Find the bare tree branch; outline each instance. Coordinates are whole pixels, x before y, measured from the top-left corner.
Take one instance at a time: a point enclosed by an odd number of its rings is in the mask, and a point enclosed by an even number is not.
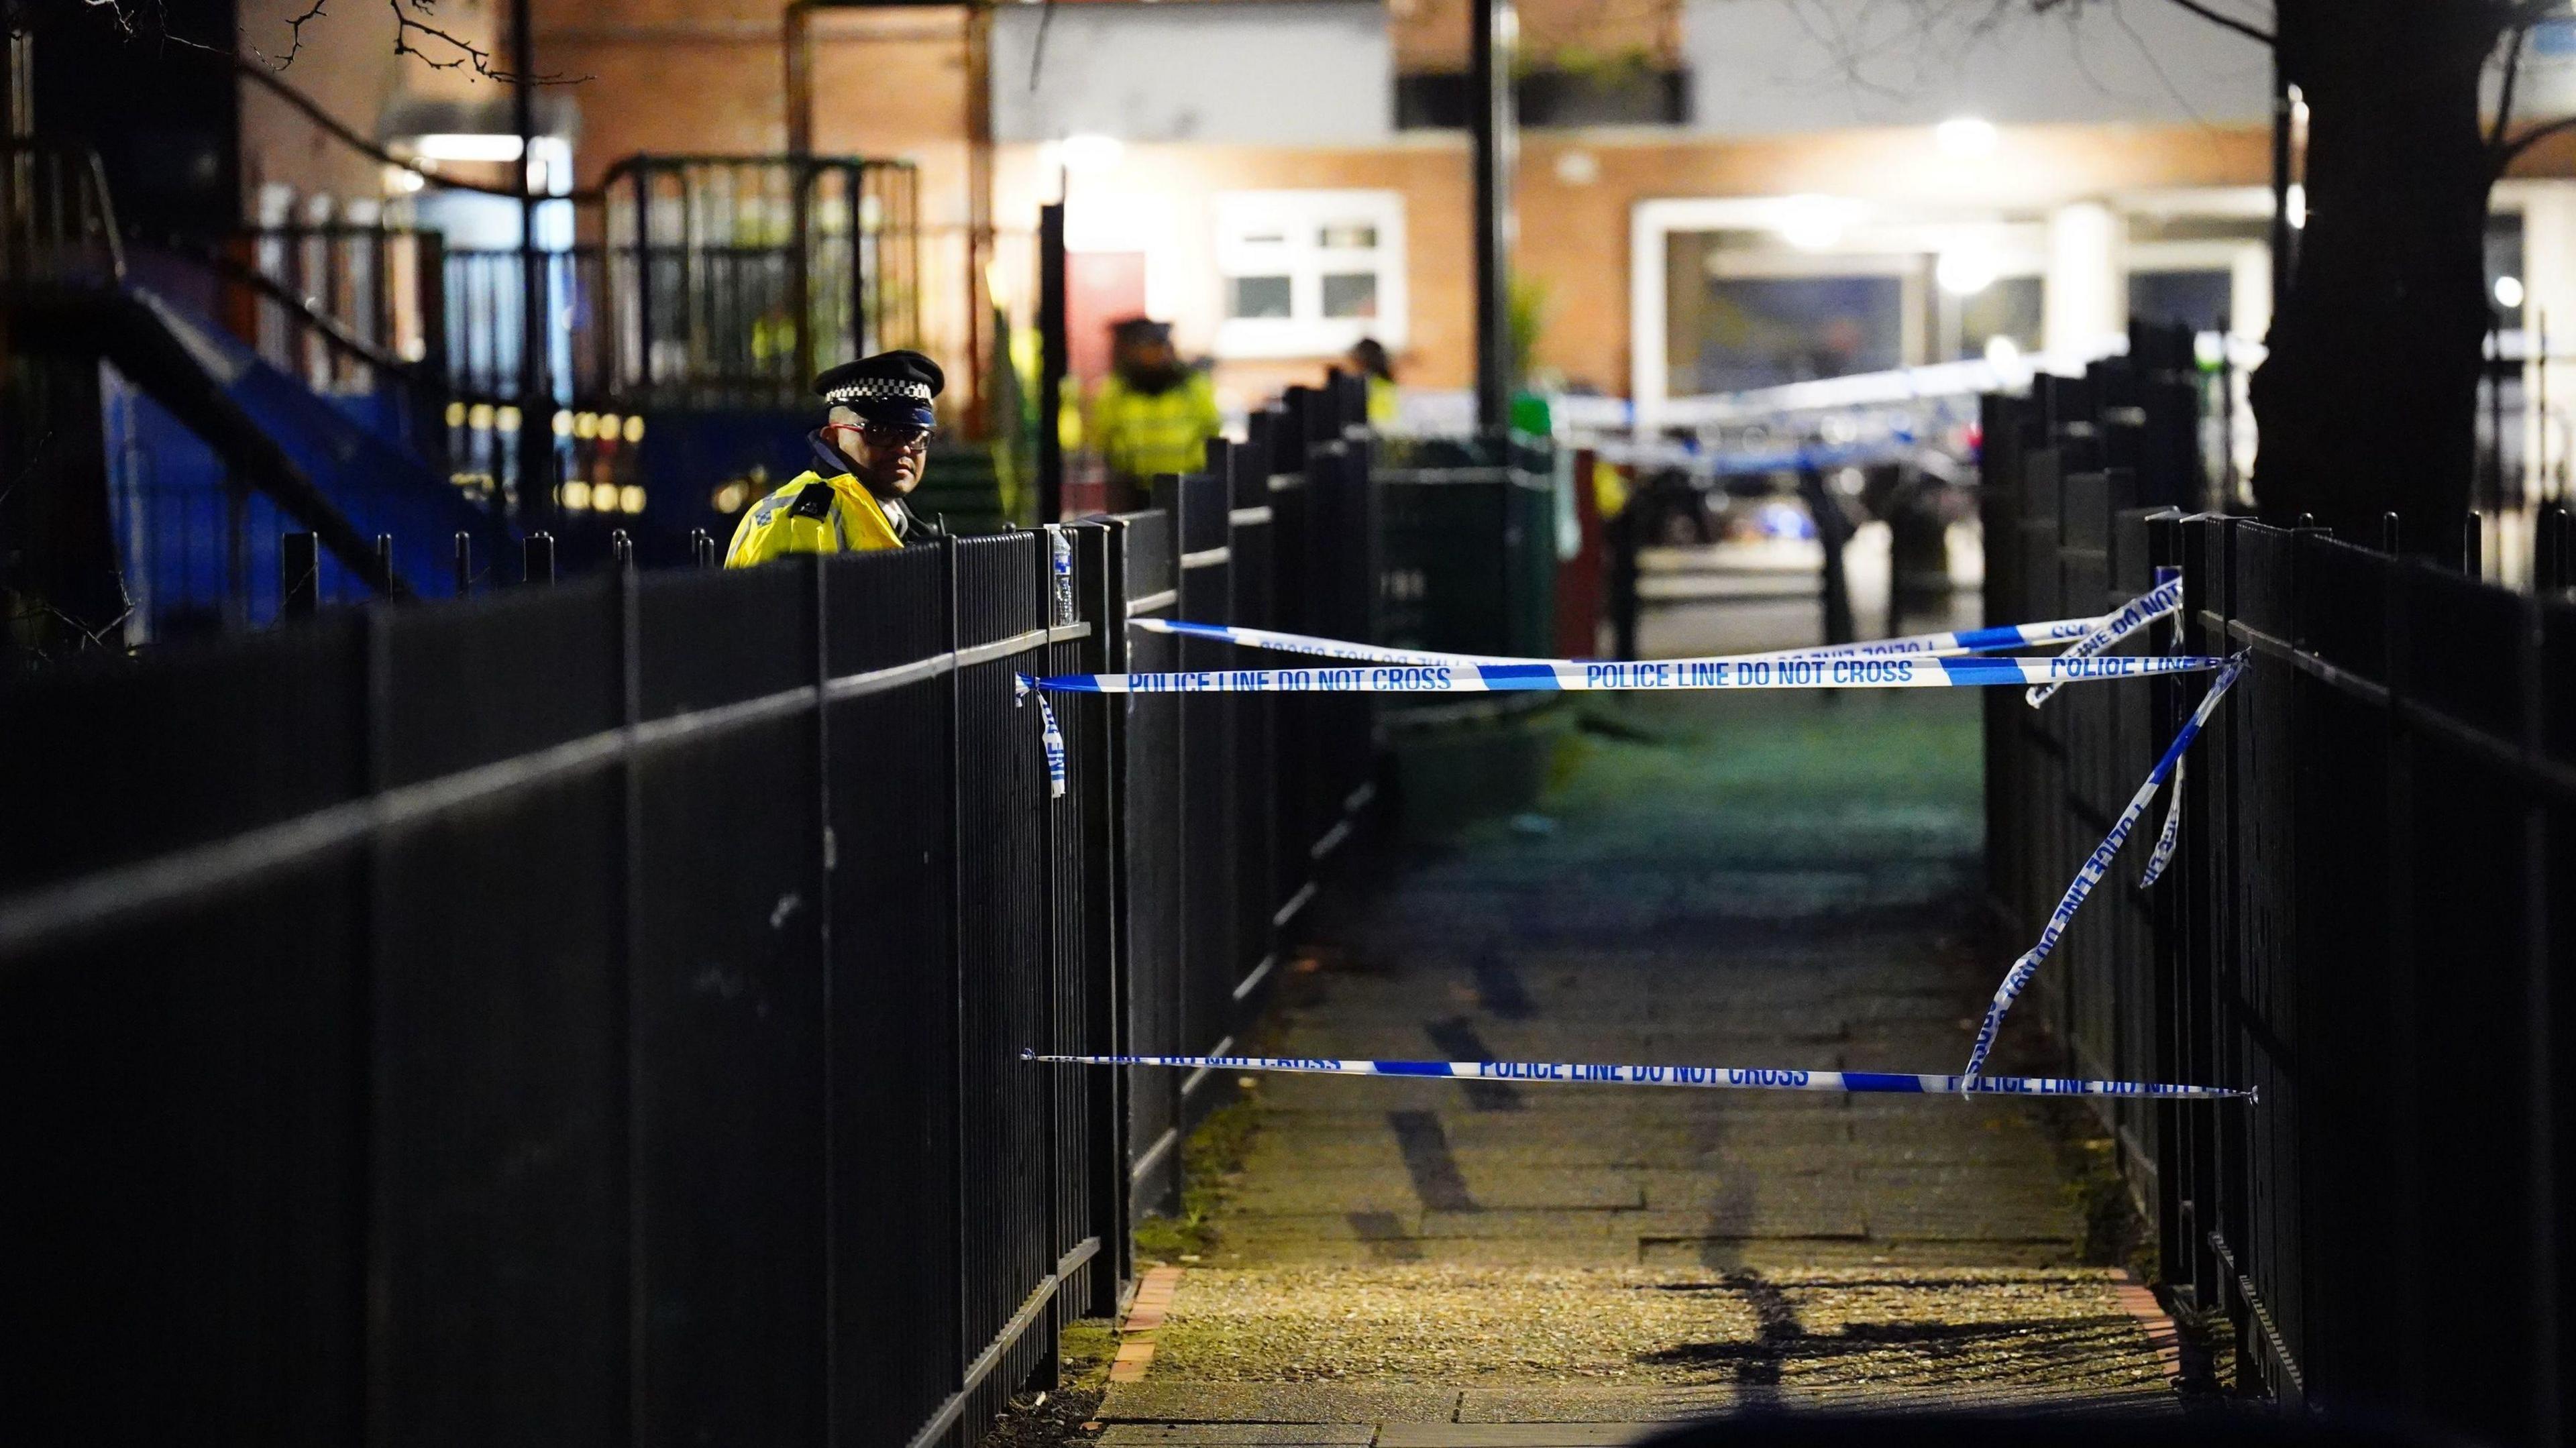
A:
[[[290,45],[284,55],[272,60],[253,46],[244,45],[251,55],[271,65],[273,69],[282,71],[291,65],[300,53],[305,38],[304,27],[309,23],[323,17],[328,0],[314,0],[309,9],[287,22],[290,33]]]
[[[556,85],[577,83],[589,77],[568,77],[558,73],[538,74],[497,69],[490,52],[418,16],[434,16],[436,0],[386,0],[397,25],[394,47],[395,56],[412,55],[430,69],[447,70],[470,67],[476,75],[506,84]],[[447,49],[437,55],[413,42],[416,36]]]
[[[2263,44],[2276,44],[2276,38],[2274,34],[2248,22],[2226,14],[2199,0],[2169,0],[2172,4],[2200,18]]]

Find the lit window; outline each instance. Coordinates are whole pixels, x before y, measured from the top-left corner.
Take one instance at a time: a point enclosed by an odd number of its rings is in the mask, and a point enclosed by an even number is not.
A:
[[[1365,337],[1399,349],[1404,344],[1406,324],[1402,196],[1394,191],[1318,191],[1232,192],[1216,198],[1216,256],[1225,314],[1214,347],[1220,357],[1336,357]]]

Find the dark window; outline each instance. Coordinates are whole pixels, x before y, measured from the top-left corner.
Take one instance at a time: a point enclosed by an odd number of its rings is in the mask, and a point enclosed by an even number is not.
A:
[[[1903,364],[1903,284],[1899,278],[1878,276],[1818,276],[1783,278],[1706,278],[1694,295],[1675,296],[1668,323],[1669,386],[1674,396],[1722,392],[1889,369]]]
[[[1229,316],[1238,319],[1285,319],[1292,315],[1292,284],[1288,275],[1233,277],[1230,286]]]
[[[1327,274],[1322,279],[1322,314],[1329,318],[1374,318],[1377,314],[1377,275],[1370,273]]]

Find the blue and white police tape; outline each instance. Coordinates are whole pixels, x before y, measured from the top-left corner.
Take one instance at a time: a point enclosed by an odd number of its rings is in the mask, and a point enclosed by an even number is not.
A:
[[[2107,624],[2115,615],[1927,634],[1846,644],[1667,660],[1676,663],[1885,656],[1947,656],[2059,644],[2084,637]],[[1453,663],[1537,663],[1558,661],[1522,657],[1444,653],[1358,643],[1266,629],[1141,617],[1129,620],[1131,626],[1151,632],[1228,642],[1242,646],[1361,662],[1409,665]]]
[[[1955,1093],[2044,1096],[2097,1096],[2195,1100],[2255,1100],[2254,1091],[2208,1086],[2048,1077],[1984,1077],[1905,1073],[1616,1064],[1243,1057],[1183,1055],[1056,1055],[1024,1050],[1021,1059],[1033,1063],[1577,1084],[1846,1093],[1944,1094]]]
[[[1463,662],[1304,669],[1022,676],[1022,686],[1057,692],[1124,693],[1211,692],[1294,692],[1404,694],[1760,689],[1986,687],[2136,678],[2217,670],[2227,662],[2215,657],[2159,656],[2070,660],[2059,658],[1869,658],[1500,664]]]
[[[2153,622],[2179,612],[2182,602],[2182,583],[2178,574],[2162,578],[2154,589],[2107,617],[2099,627],[2080,638],[2058,658],[2086,659],[2101,655]],[[2032,687],[2025,696],[2028,704],[2035,709],[2054,693],[2058,685],[2053,683]]]
[[[1024,704],[1034,694],[1041,712],[1041,739],[1051,798],[1063,798],[1067,788],[1066,742],[1044,694],[1032,689],[1030,677],[1023,675],[1014,677],[1015,704]]]
[[[1037,698],[1042,720],[1042,743],[1052,799],[1065,796],[1067,785],[1066,747],[1064,737],[1044,695],[1040,693]]]
[[[1992,999],[1977,1034],[1964,1074],[1976,1075],[1990,1053],[2006,1013],[2059,942],[2080,906],[2108,871],[2109,866],[2162,785],[2177,767],[2187,748],[2213,714],[2221,698],[2245,668],[2245,655],[2230,658],[2189,720],[2177,734],[2104,839],[2088,857],[2056,907],[2036,943],[2014,962]],[[2161,862],[2150,867],[2160,871]]]
[[[2142,889],[2153,886],[2161,876],[2176,852],[2181,824],[2184,766],[2178,761],[2175,768],[2165,818],[2147,865],[2141,874],[2139,884]]]

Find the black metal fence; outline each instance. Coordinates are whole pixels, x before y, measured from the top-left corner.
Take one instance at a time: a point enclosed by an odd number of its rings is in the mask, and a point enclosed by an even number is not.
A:
[[[1374,769],[1364,709],[1283,722],[1296,696],[1060,698],[1071,789],[1050,799],[1035,707],[1014,700],[1013,674],[1169,666],[1176,640],[1124,624],[1170,611],[1364,635],[1370,574],[1327,561],[1368,498],[1365,448],[1316,407],[1264,420],[1279,449],[1218,448],[1210,474],[1172,480],[1175,509],[1071,526],[1073,608],[1057,611],[1049,532],[736,571],[618,572],[450,603],[327,611],[292,626],[0,692],[0,1081],[0,1227],[16,1242],[0,1281],[14,1319],[43,1327],[0,1365],[0,1411],[32,1437],[382,1441],[963,1443],[1051,1356],[1059,1318],[1108,1310],[1128,1269],[1128,1220],[1177,1184],[1177,1132],[1216,1095],[1198,1080],[1029,1067],[1021,1049],[1207,1051],[1237,1034]]]
[[[2187,600],[2177,644],[2191,653],[2250,651],[2252,662],[2185,763],[2180,855],[2152,891],[2135,884],[2146,850],[2133,842],[2044,971],[2044,1009],[2086,1074],[2257,1086],[2260,1105],[2229,1109],[2120,1102],[2108,1109],[2132,1188],[2159,1230],[2160,1272],[2180,1305],[2232,1324],[2244,1379],[2290,1403],[2421,1418],[2500,1445],[2562,1443],[2576,1401],[2576,1015],[2576,665],[2576,602],[2563,590],[2528,596],[2304,531],[2154,508],[2177,473],[2153,442],[2182,422],[2150,369],[2110,363],[2081,381],[2044,380],[2029,401],[1989,400],[1985,422],[1989,612],[1996,619],[2082,615],[2145,590],[2159,565],[2180,567]],[[1991,882],[2017,930],[2035,931],[2205,686],[2190,680],[2065,691],[2038,713],[1998,690],[1988,717]]]

